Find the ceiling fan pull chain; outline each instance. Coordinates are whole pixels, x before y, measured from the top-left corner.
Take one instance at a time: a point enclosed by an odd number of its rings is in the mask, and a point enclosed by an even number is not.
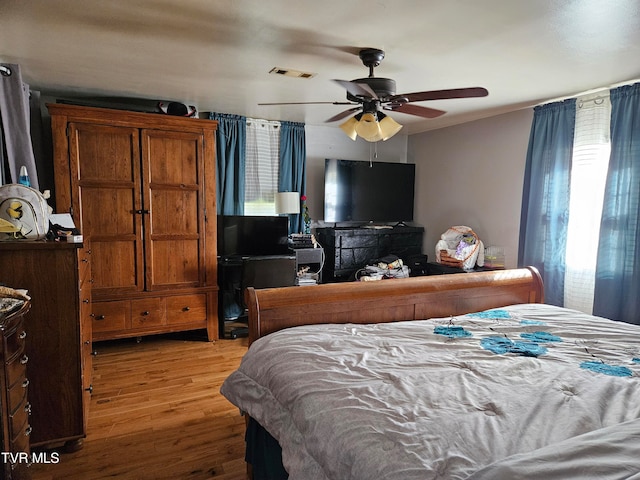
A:
[[[379,142],[375,141],[377,142],[372,142],[369,144],[370,150],[370,154],[369,158],[370,162],[370,167],[371,169],[373,167],[372,163],[374,159],[376,160],[378,159],[377,144]],[[372,155],[372,151],[373,149],[373,153]]]

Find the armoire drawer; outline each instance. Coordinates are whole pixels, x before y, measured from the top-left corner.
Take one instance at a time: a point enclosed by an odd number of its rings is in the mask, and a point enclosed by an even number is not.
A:
[[[165,312],[163,298],[152,297],[154,298],[136,299],[131,301],[131,329],[141,328],[164,325],[165,323]]]
[[[92,331],[95,333],[123,330],[129,326],[130,312],[130,301],[123,301],[99,302],[92,303]]]
[[[173,324],[192,323],[206,320],[207,312],[207,302],[205,294],[193,294],[189,295],[171,296],[166,298],[166,312],[167,324]]]

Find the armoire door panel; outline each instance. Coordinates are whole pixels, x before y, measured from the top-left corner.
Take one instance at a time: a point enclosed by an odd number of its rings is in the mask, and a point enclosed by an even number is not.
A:
[[[152,189],[151,199],[152,211],[150,218],[149,226],[151,235],[170,235],[199,234],[198,203],[199,190],[172,189],[157,187]]]
[[[143,290],[143,280],[139,282],[138,277],[143,275],[134,268],[136,264],[136,247],[137,241],[135,237],[123,238],[116,240],[109,238],[104,242],[100,236],[94,236],[90,238],[93,253],[91,269],[93,281],[92,292],[95,299],[114,294],[137,292]]]
[[[71,158],[83,160],[79,163],[80,167],[76,177],[81,181],[89,181],[94,180],[102,182],[137,182],[139,165],[133,160],[139,158],[139,143],[138,130],[134,128],[109,126],[86,123],[69,123]]]
[[[196,133],[143,130],[141,134],[142,142],[143,176],[143,192],[150,211],[147,220],[145,235],[146,251],[147,278],[146,285],[148,290],[154,290],[178,287],[195,287],[204,285],[205,277],[204,258],[200,255],[204,250],[204,217],[201,212],[204,201],[203,136]]]
[[[141,183],[140,164],[139,130],[134,128],[85,123],[69,123],[69,150],[72,175],[77,177],[78,190],[73,203],[79,207],[74,214],[83,234],[95,241],[92,246],[95,253],[91,267],[94,297],[98,298],[114,294],[143,291],[144,287],[144,252],[142,243],[143,217],[140,212],[144,209],[140,196]]]
[[[82,222],[84,234],[91,235],[140,235],[142,216],[135,213],[139,208],[136,202],[136,197],[133,184],[128,184],[115,187],[101,186],[81,186],[81,193],[83,201],[82,210]]]
[[[200,267],[201,260],[198,254],[198,238],[193,239],[157,239],[152,242],[152,250],[150,254],[153,268],[147,271],[150,276],[146,282],[156,288],[198,287],[200,280]]]
[[[203,179],[199,175],[200,163],[202,156],[202,135],[198,134],[182,132],[171,132],[148,130],[144,130],[142,134],[143,142],[143,157],[149,160],[148,179],[149,183],[195,185]]]

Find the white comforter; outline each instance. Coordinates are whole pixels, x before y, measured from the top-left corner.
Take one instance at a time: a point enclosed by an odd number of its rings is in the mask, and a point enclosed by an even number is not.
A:
[[[254,342],[237,370],[225,381],[222,394],[266,428],[282,445],[283,461],[291,480],[464,479],[482,480],[540,478],[547,480],[640,478],[640,328],[551,306],[535,304],[509,307],[460,317],[373,325],[322,325],[297,327],[274,333]]]

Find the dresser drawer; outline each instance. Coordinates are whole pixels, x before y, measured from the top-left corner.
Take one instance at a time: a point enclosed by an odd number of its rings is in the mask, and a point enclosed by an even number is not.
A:
[[[105,332],[123,330],[128,327],[130,315],[130,301],[114,301],[112,302],[100,302],[92,303],[92,332]]]
[[[192,294],[194,295],[171,296],[166,298],[166,308],[167,324],[194,323],[200,321],[206,321],[207,307],[206,294]]]
[[[23,352],[27,335],[26,331],[24,328],[24,323],[21,321],[17,326],[17,328],[11,332],[4,338],[5,346],[5,358],[7,362],[12,361],[15,357]]]
[[[18,431],[16,437],[12,440],[11,444],[11,448],[13,452],[30,452],[30,437],[32,430],[31,426],[28,422],[24,424],[24,428]]]
[[[20,405],[26,401],[29,381],[26,377],[22,381],[18,382],[8,389],[8,408],[9,414],[14,413]]]
[[[165,316],[164,303],[162,298],[150,298],[146,299],[137,299],[131,301],[131,328],[140,328],[164,325],[165,323]]]
[[[28,356],[24,352],[20,357],[16,358],[5,366],[5,369],[7,377],[7,387],[12,388],[16,383],[24,381],[26,374],[26,367],[29,360]]]
[[[28,421],[31,409],[30,405],[26,400],[16,409],[14,413],[9,415],[9,424],[10,436],[12,443],[18,441],[20,435],[25,433],[28,425]]]

